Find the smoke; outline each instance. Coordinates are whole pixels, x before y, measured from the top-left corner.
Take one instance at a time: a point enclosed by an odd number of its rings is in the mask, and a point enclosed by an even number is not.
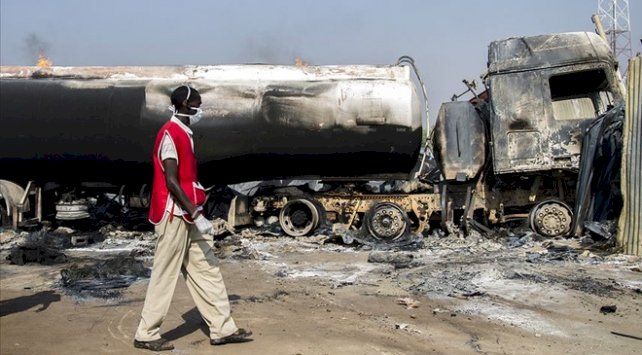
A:
[[[288,39],[287,36],[272,34],[264,34],[247,38],[244,45],[239,54],[241,61],[244,62],[272,64],[283,64],[288,65],[295,64],[297,61],[303,63],[308,64],[307,57],[304,62],[299,50],[296,49],[296,44],[294,39]]]
[[[35,33],[31,33],[26,36],[24,43],[24,47],[25,53],[29,59],[33,61],[37,60],[40,55],[45,56],[50,47],[50,44]]]
[[[287,50],[287,49],[277,44],[278,42],[271,38],[260,38],[262,39],[254,38],[250,38],[248,39],[242,55],[247,60],[251,62],[260,62],[272,64],[275,64],[283,60],[282,56]]]

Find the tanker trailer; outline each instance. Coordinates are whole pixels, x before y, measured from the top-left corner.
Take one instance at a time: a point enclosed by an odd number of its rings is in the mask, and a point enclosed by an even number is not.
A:
[[[223,185],[241,182],[301,178],[354,183],[360,181],[398,179],[409,179],[419,159],[422,140],[424,98],[420,97],[409,67],[401,65],[375,66],[309,66],[231,65],[224,66],[136,67],[2,67],[0,75],[0,139],[4,144],[0,158],[0,178],[24,185],[30,180],[56,194],[58,219],[85,218],[87,196],[110,187],[118,198],[138,196],[138,204],[145,205],[148,184],[151,180],[151,152],[156,132],[171,114],[167,109],[171,90],[187,82],[202,94],[204,118],[193,130],[201,182],[206,186]]]
[[[489,225],[527,218],[531,228],[541,235],[551,237],[565,236],[571,232],[582,141],[586,129],[601,115],[624,98],[617,81],[616,63],[607,43],[595,33],[576,32],[527,37],[511,38],[492,42],[489,47],[487,72],[483,78],[487,91],[467,102],[451,102],[442,105],[433,136],[435,151],[444,179],[441,187],[442,221],[447,227],[463,220],[464,225],[484,229]]]

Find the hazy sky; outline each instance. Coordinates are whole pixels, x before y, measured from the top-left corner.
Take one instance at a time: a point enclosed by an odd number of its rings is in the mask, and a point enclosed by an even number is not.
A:
[[[488,45],[491,41],[510,37],[574,31],[595,31],[590,16],[597,11],[597,0],[523,0],[445,1],[323,0],[219,1],[213,0],[175,1],[155,0],[59,0],[55,1],[17,0],[0,0],[0,65],[32,65],[36,62],[38,48],[44,49],[55,65],[68,66],[93,65],[166,65],[256,63],[293,64],[296,56],[312,64],[393,64],[400,55],[409,55],[414,58],[427,86],[431,116],[433,120],[441,102],[448,101],[453,94],[464,90],[462,79],[477,79],[486,66]],[[642,5],[638,0],[630,0],[633,53],[641,51]]]

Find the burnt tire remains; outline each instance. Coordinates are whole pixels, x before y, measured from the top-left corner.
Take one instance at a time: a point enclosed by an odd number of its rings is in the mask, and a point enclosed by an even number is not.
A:
[[[294,237],[303,236],[308,234],[315,230],[319,226],[320,220],[320,215],[319,210],[313,202],[307,199],[306,198],[290,200],[281,210],[279,216],[279,222],[282,229],[287,235]]]

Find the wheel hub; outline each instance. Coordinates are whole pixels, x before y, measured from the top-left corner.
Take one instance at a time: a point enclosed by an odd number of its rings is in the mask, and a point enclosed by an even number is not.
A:
[[[570,231],[572,223],[572,213],[569,207],[564,203],[557,201],[544,201],[534,207],[529,215],[530,224],[532,229],[539,234],[549,237],[557,237],[565,235]]]
[[[375,208],[371,218],[368,222],[368,226],[371,233],[374,237],[381,239],[386,239],[391,240],[399,237],[405,232],[407,225],[406,218],[402,210],[395,205],[389,204],[385,204]]]
[[[306,225],[310,221],[311,217],[306,211],[302,210],[296,210],[290,215],[290,219],[293,225],[297,227],[301,227]]]

